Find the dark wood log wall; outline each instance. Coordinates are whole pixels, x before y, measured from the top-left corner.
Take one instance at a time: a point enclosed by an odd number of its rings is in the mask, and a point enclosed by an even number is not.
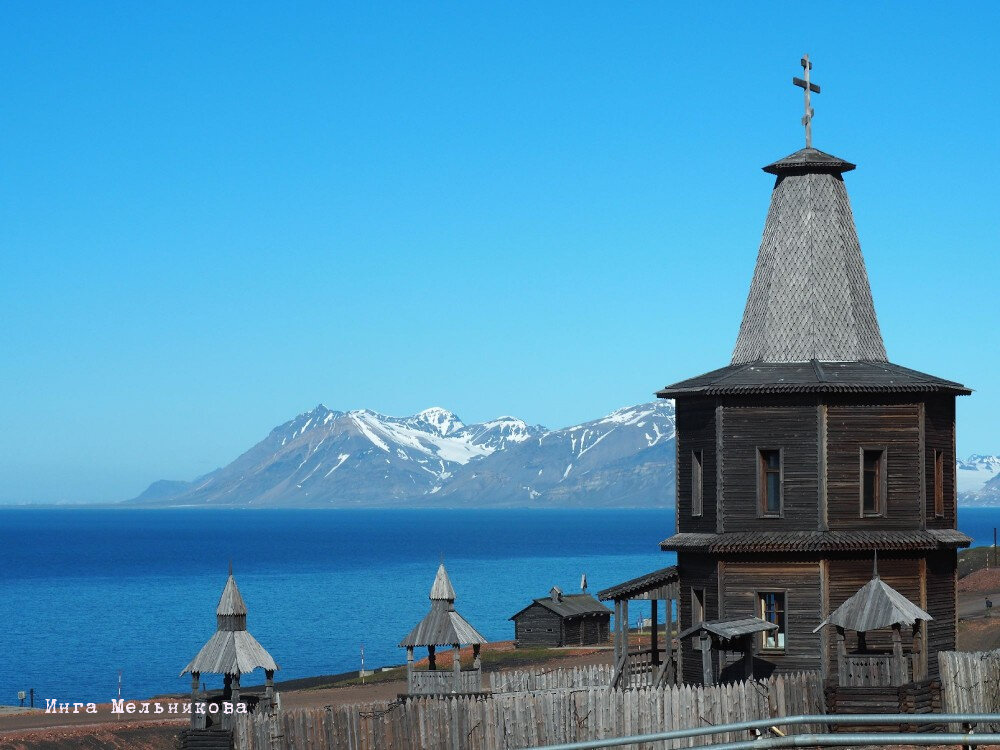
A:
[[[927,624],[929,651],[927,663],[929,676],[936,678],[939,674],[936,652],[954,650],[956,646],[956,621],[957,551],[943,551],[928,555],[926,565],[926,581],[927,603],[926,610],[935,619]]]
[[[792,531],[816,530],[819,524],[818,483],[818,410],[814,400],[774,401],[743,402],[743,406],[728,402],[722,409],[723,479],[723,531],[746,531],[751,530]],[[758,453],[759,448],[782,449],[782,480],[783,514],[781,518],[760,517],[757,489]]]
[[[677,446],[677,490],[678,530],[684,532],[714,533],[716,529],[716,499],[717,481],[715,415],[715,399],[681,399],[676,402]],[[692,451],[703,451],[703,489],[702,516],[692,518]]]
[[[938,396],[927,399],[925,403],[924,429],[925,439],[925,471],[926,515],[928,528],[956,528],[956,497],[955,478],[956,466],[955,443],[955,397]],[[944,515],[940,518],[935,518],[934,505],[934,450],[944,451],[944,472],[943,479],[944,501]]]
[[[758,616],[757,592],[784,592],[786,611],[786,641],[784,652],[761,651],[758,643],[758,654],[755,663],[755,676],[765,677],[775,670],[790,671],[820,669],[821,635],[811,631],[823,620],[821,595],[820,566],[818,561],[764,560],[745,559],[734,561],[726,561],[720,564],[720,575],[722,590],[720,617],[726,618]],[[742,659],[739,654],[727,653],[724,662],[729,665]]]
[[[830,404],[827,408],[827,480],[829,528],[833,530],[852,529],[912,529],[921,527],[920,489],[921,483],[919,439],[921,435],[918,404],[884,404],[850,405]],[[860,451],[868,447],[886,449],[887,502],[884,514],[876,518],[862,518],[860,502]]]
[[[608,642],[610,615],[598,615],[571,619],[566,621],[566,641],[564,645],[570,646],[575,645],[596,645]]]
[[[708,555],[682,552],[678,554],[678,566],[681,572],[680,579],[680,629],[684,630],[692,625],[692,589],[705,589],[705,620],[718,619],[719,606],[717,564],[716,560]],[[692,637],[682,640],[683,679],[686,683],[702,684],[702,668],[701,653],[694,651]]]
[[[562,619],[555,613],[536,603],[519,614],[515,620],[515,639],[518,646],[557,646],[561,644],[562,636]]]

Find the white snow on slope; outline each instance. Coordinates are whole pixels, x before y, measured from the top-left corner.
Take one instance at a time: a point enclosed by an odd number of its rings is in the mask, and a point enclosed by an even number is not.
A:
[[[964,460],[957,460],[957,484],[959,493],[976,492],[981,490],[986,483],[1000,472],[1000,457],[975,454]]]
[[[492,452],[491,448],[474,444],[468,436],[456,434],[452,436],[431,432],[413,425],[412,421],[408,419],[403,420],[383,417],[367,410],[349,412],[358,427],[366,437],[383,450],[390,452],[387,441],[444,461],[465,464],[475,457],[488,455]],[[456,418],[452,420],[442,417],[441,421],[437,422],[441,429],[450,430],[452,425],[461,423]]]

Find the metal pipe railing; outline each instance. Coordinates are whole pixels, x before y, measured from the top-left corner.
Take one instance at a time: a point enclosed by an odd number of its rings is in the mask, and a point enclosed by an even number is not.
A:
[[[629,736],[534,747],[525,750],[597,750],[641,743],[658,742],[742,731],[765,730],[771,727],[810,724],[884,725],[945,724],[953,723],[971,726],[979,724],[1000,724],[1000,714],[881,714],[833,715],[820,714],[770,718]],[[754,748],[809,747],[828,744],[834,746],[857,744],[907,744],[918,745],[949,744],[1000,744],[1000,733],[969,734],[953,733],[875,733],[844,734],[805,734],[703,746],[700,750],[742,750]],[[853,738],[841,742],[835,738]],[[905,741],[892,738],[905,737]]]

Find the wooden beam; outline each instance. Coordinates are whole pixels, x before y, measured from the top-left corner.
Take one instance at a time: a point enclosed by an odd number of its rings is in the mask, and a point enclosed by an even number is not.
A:
[[[652,661],[654,665],[659,665],[660,661],[657,639],[658,621],[658,599],[651,599],[651,641]]]
[[[716,533],[724,533],[724,503],[723,462],[724,458],[723,445],[723,408],[717,398],[715,410],[715,438],[716,446],[715,451],[716,481]]]
[[[814,84],[810,82],[808,83],[804,80],[797,77],[793,77],[793,83],[794,85],[804,89],[808,88],[810,92],[817,93],[821,93],[821,89],[819,85]]]

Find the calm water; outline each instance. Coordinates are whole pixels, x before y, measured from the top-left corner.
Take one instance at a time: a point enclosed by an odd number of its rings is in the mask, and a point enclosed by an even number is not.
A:
[[[0,510],[0,649],[5,667],[0,682],[0,704],[15,702],[17,691],[34,687],[38,696],[72,700],[107,700],[115,695],[118,669],[123,669],[125,692],[134,697],[188,689],[189,680],[176,676],[215,629],[214,613],[230,557],[249,611],[249,628],[282,666],[279,680],[358,669],[360,645],[364,643],[367,665],[400,663],[405,653],[394,646],[426,612],[428,591],[440,556],[444,557],[458,595],[457,608],[490,640],[513,638],[509,616],[556,583],[568,592],[578,589],[580,574],[586,571],[592,591],[672,563],[674,555],[658,552],[657,542],[673,533],[673,509],[609,511],[502,511],[30,510]],[[992,543],[992,527],[1000,524],[1000,510],[962,509],[959,526],[980,544]]]

